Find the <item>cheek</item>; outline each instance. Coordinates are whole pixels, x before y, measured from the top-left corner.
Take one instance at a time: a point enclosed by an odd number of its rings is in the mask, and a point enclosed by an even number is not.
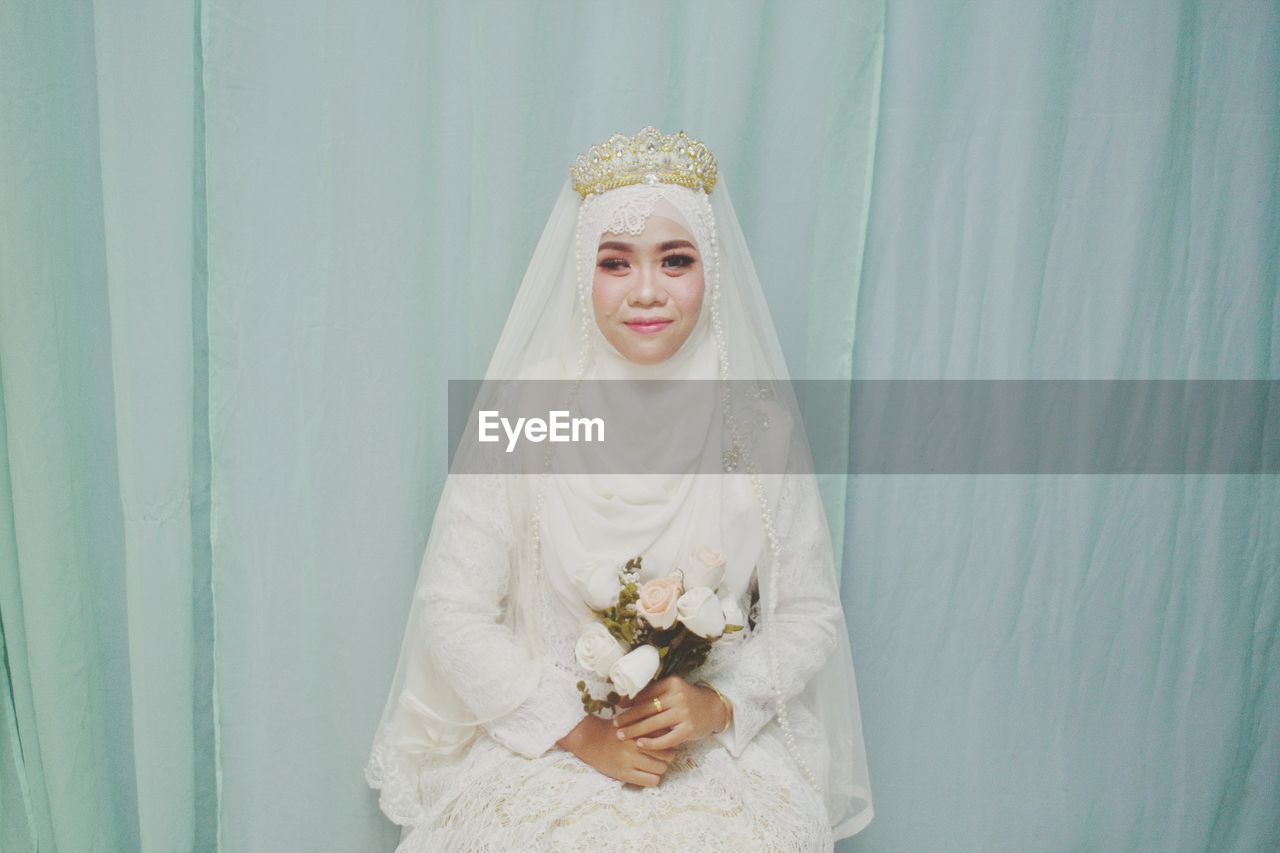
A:
[[[705,291],[704,277],[700,274],[695,276],[687,276],[681,279],[680,287],[676,288],[673,294],[679,302],[682,313],[692,318],[698,313],[703,303]]]
[[[593,278],[591,293],[591,297],[593,312],[599,322],[615,314],[626,290],[625,284],[617,277],[605,275],[598,275]]]

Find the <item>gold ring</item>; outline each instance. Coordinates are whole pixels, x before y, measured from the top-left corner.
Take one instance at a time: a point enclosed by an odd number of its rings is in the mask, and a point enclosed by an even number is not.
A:
[[[662,705],[658,697],[654,697],[652,700],[658,712],[660,712],[663,710]]]

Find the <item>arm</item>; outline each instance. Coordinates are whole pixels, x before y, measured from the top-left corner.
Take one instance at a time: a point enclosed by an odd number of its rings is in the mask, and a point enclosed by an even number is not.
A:
[[[835,650],[844,619],[835,579],[830,540],[816,481],[811,475],[786,475],[774,519],[780,546],[778,597],[772,623],[761,625],[746,638],[726,648],[723,663],[706,677],[733,703],[732,721],[728,729],[714,735],[733,756],[738,757],[749,741],[776,713],[765,642],[773,642],[777,673],[784,700],[797,695]]]
[[[502,475],[463,475],[447,503],[443,502],[437,522],[441,543],[432,558],[443,562],[420,592],[432,616],[427,621],[427,644],[436,666],[468,707],[478,715],[503,706],[512,685],[527,677],[528,657],[510,627],[500,622],[511,568],[512,531]],[[540,682],[525,701],[507,714],[482,725],[498,741],[529,759],[542,755],[577,725],[585,715],[575,677],[546,657],[536,662],[541,671]]]

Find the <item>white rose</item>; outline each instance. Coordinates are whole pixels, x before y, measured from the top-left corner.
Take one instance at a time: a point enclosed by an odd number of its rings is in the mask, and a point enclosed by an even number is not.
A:
[[[747,630],[747,621],[740,605],[735,598],[720,598],[719,600],[723,611],[725,624],[742,626],[742,630],[725,633],[718,642],[732,642],[741,639]]]
[[[705,546],[700,546],[692,552],[686,560],[683,568],[684,586],[686,590],[702,586],[715,590],[723,580],[726,569],[726,559],[724,554],[718,550]]]
[[[684,593],[678,600],[676,609],[679,620],[693,633],[705,638],[717,638],[723,633],[725,624],[725,614],[721,603],[711,588],[704,586],[699,586]]]
[[[575,655],[580,666],[601,677],[606,677],[614,663],[626,653],[626,647],[612,635],[604,624],[595,621],[580,635],[575,648]]]
[[[657,648],[647,643],[630,651],[617,660],[610,669],[609,678],[619,693],[629,698],[634,698],[653,678],[659,669],[661,660]]]
[[[617,566],[607,563],[598,563],[581,566],[574,574],[575,585],[590,608],[602,610],[615,605],[622,587],[619,577],[619,570]]]

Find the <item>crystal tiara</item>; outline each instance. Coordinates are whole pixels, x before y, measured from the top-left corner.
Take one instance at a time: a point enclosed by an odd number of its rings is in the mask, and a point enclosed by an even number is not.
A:
[[[583,197],[628,185],[666,183],[683,185],[692,189],[710,193],[716,181],[716,159],[703,142],[688,137],[683,130],[673,135],[665,135],[652,126],[645,126],[634,137],[616,133],[603,143],[595,145],[579,156],[570,168],[574,189]]]

